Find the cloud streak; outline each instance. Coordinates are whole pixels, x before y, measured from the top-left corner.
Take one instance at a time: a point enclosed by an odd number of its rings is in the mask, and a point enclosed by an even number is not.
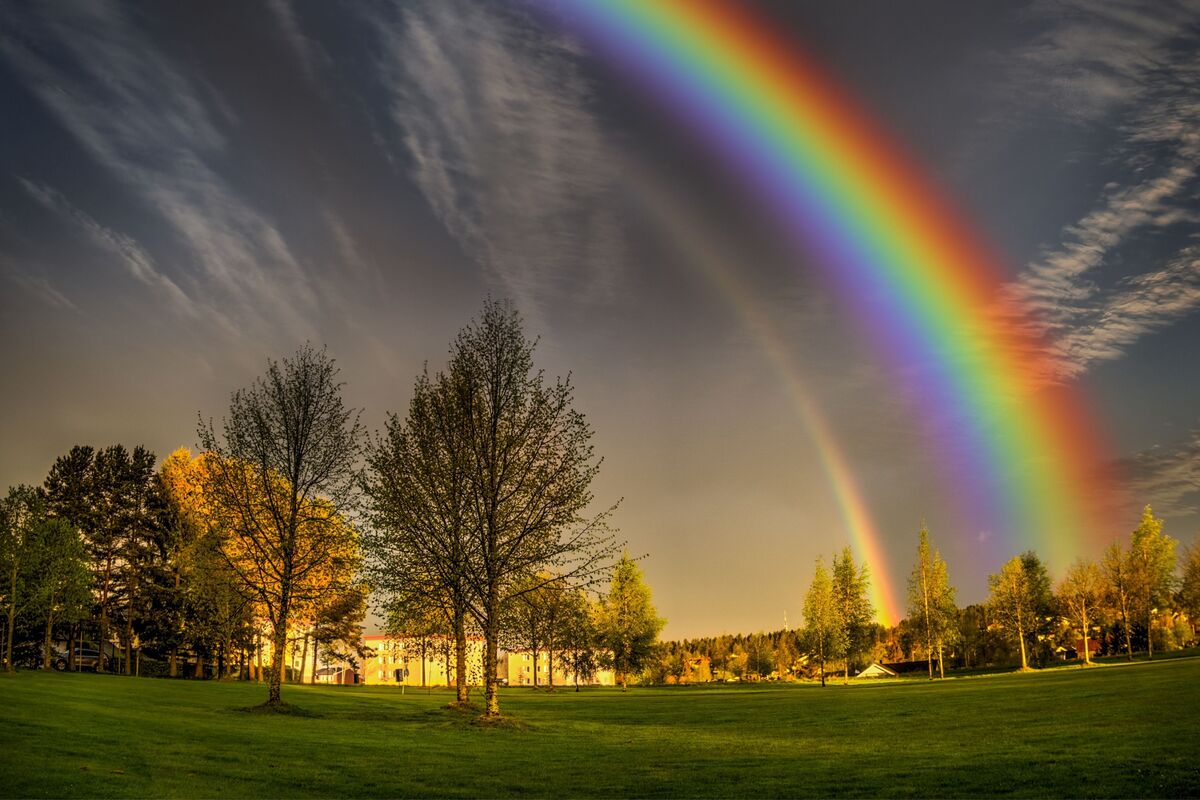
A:
[[[388,147],[394,159],[410,165],[411,175],[437,217],[465,251],[529,312],[557,297],[610,293],[621,261],[622,238],[611,200],[617,188],[609,144],[597,117],[589,109],[590,87],[579,75],[568,43],[546,39],[512,13],[455,0],[406,6],[390,16],[380,13],[370,20],[383,45],[382,72],[390,97]]]
[[[133,236],[112,230],[56,193],[27,181],[26,189],[41,202],[70,218],[95,244],[117,255],[133,277],[169,295],[176,309],[206,308],[217,319],[232,310],[242,326],[260,323],[283,327],[295,336],[312,335],[308,319],[318,300],[304,269],[275,225],[239,193],[225,174],[231,169],[222,127],[230,115],[210,88],[185,76],[166,53],[138,29],[123,6],[111,2],[90,3],[37,5],[0,39],[0,52],[25,77],[27,85],[72,136],[151,213],[162,217],[179,251],[178,257],[153,258]]]
[[[1168,3],[1155,16],[1137,12],[1131,4],[1115,1],[1082,5],[1067,3],[1038,6],[1057,21],[1034,45],[1018,55],[1018,74],[1049,74],[1047,82],[1023,80],[1071,121],[1082,125],[1114,124],[1121,135],[1109,156],[1112,168],[1122,171],[1122,181],[1110,183],[1094,207],[1062,230],[1062,242],[1027,267],[1012,287],[1012,293],[1037,315],[1047,336],[1060,380],[1076,378],[1098,363],[1121,358],[1136,341],[1179,320],[1200,307],[1200,248],[1190,242],[1168,255],[1154,255],[1153,238],[1175,226],[1200,223],[1195,197],[1200,189],[1200,69],[1194,58],[1200,32],[1193,26],[1200,4]],[[1140,265],[1139,271],[1115,281],[1104,281],[1115,261]]]

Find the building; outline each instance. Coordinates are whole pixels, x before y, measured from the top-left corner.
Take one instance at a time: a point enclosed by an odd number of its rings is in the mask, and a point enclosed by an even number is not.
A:
[[[368,653],[360,672],[363,683],[372,685],[417,686],[451,686],[455,684],[456,655],[454,638],[444,636],[416,637],[395,637],[388,635],[363,636]],[[467,637],[467,672],[470,685],[483,685],[483,659],[485,643],[483,637]]]
[[[878,678],[897,677],[898,673],[888,667],[878,663],[872,663],[861,671],[854,677],[859,678]]]
[[[536,662],[531,651],[508,651],[499,654],[497,675],[511,686],[533,686],[536,666],[537,686],[550,686],[552,681],[554,686],[575,686],[575,676],[573,672],[564,669],[556,657],[551,671],[550,656],[548,651],[538,651]],[[611,669],[599,669],[590,681],[581,681],[579,685],[615,686],[615,675]]]

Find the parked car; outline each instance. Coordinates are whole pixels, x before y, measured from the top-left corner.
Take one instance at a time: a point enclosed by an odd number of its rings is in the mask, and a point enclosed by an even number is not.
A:
[[[85,644],[74,646],[76,670],[84,670],[99,671],[101,664],[100,653],[97,648]],[[59,649],[55,651],[52,663],[53,668],[58,671],[65,671],[69,665],[69,655],[67,651]]]

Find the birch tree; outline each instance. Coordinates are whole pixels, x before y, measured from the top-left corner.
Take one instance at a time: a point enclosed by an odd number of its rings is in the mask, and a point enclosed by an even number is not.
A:
[[[453,403],[452,416],[462,428],[461,444],[465,453],[469,554],[464,575],[469,609],[484,634],[485,717],[500,716],[496,667],[504,604],[538,585],[520,583],[522,578],[554,569],[554,581],[592,580],[615,553],[614,538],[606,526],[613,507],[589,516],[587,511],[593,499],[589,487],[600,467],[591,443],[592,431],[584,416],[573,408],[573,390],[568,378],[550,384],[533,365],[534,342],[526,338],[519,315],[507,304],[488,300],[479,318],[460,332],[453,345],[445,383]]]
[[[292,358],[269,362],[267,374],[232,396],[229,411],[219,432],[212,421],[201,421],[197,433],[204,449],[212,453],[207,491],[228,537],[222,550],[232,569],[257,601],[271,628],[272,657],[267,706],[282,706],[281,689],[289,627],[296,606],[316,599],[334,581],[349,583],[351,576],[343,566],[357,557],[358,539],[341,512],[353,505],[357,483],[355,470],[362,434],[358,413],[345,407],[333,359],[307,345]]]
[[[1036,634],[1043,625],[1042,617],[1047,608],[1049,595],[1049,579],[1040,561],[1031,550],[1019,556],[1015,557],[1005,564],[999,573],[989,576],[990,599],[989,606],[994,618],[1001,623],[1005,631],[1018,644],[1022,671],[1028,669],[1027,637]]]
[[[1059,585],[1057,594],[1064,607],[1068,610],[1074,622],[1078,623],[1082,639],[1084,663],[1090,666],[1089,632],[1103,596],[1103,580],[1099,569],[1095,563],[1081,559],[1074,562]]]
[[[937,652],[939,676],[944,678],[944,647],[946,639],[954,631],[957,613],[954,588],[949,583],[946,565],[938,551],[931,548],[928,530],[923,525],[919,533],[917,556],[908,584],[908,618],[915,621],[925,645],[929,679],[933,679],[933,654]]]

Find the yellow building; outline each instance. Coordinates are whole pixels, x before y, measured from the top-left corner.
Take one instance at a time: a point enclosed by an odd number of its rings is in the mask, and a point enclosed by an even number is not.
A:
[[[500,678],[506,679],[509,686],[533,686],[535,662],[532,654],[528,651],[501,652],[497,671]],[[536,660],[537,678],[536,685],[541,686],[549,686],[552,680],[554,686],[575,686],[575,676],[572,671],[564,670],[556,654],[554,667],[552,672],[548,651],[538,651]],[[600,669],[590,681],[581,681],[579,685],[606,686],[615,686],[615,676],[612,670]]]
[[[369,654],[360,671],[362,682],[370,685],[443,686],[454,686],[456,656],[454,638],[440,636],[397,638],[385,635],[363,636]],[[467,668],[468,680],[471,685],[483,685],[484,640],[480,637],[467,637]]]

